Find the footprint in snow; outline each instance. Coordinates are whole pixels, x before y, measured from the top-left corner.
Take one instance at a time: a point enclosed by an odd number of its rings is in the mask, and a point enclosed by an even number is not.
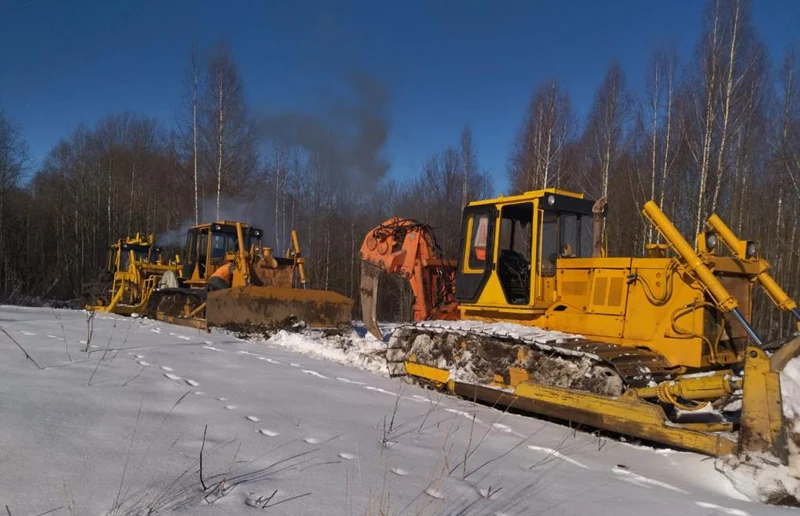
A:
[[[47,337],[52,339],[59,340],[63,340],[62,338],[57,336],[48,334]]]
[[[281,364],[281,363],[275,360],[271,359],[267,357],[259,356],[258,359],[261,360],[265,361],[269,363],[276,364]]]
[[[500,488],[492,489],[492,485],[487,488],[477,488],[478,493],[482,498],[489,499],[495,499],[496,495]]]
[[[222,352],[223,350],[210,345],[210,342],[209,344],[202,346],[206,349],[212,350],[215,351]]]
[[[223,407],[227,410],[232,410],[236,409],[236,406],[234,405],[227,405]]]
[[[197,387],[200,384],[196,381],[191,379],[186,379],[185,381],[188,385]]]
[[[204,392],[200,391],[196,391],[194,392],[193,393],[193,394],[199,396],[204,395]]]
[[[399,394],[380,388],[375,387],[367,385],[364,386],[365,389],[390,395],[395,396],[399,396]]]
[[[20,331],[21,334],[28,336],[35,336],[36,334],[36,333],[28,331]]]
[[[695,504],[702,508],[714,510],[714,511],[733,516],[751,516],[747,512],[742,510],[724,507],[711,503],[705,502],[695,501]]]
[[[141,359],[146,358],[142,355],[138,354],[136,355],[135,356],[136,359]]]
[[[222,402],[226,401],[226,398],[224,397],[218,397],[217,400]]]
[[[143,360],[138,360],[137,363],[143,366],[148,366],[151,365],[147,362]]]
[[[320,439],[313,437],[307,437],[303,439],[303,441],[309,444],[318,444],[322,441]]]
[[[643,476],[621,468],[612,468],[612,472],[620,476],[620,479],[629,483],[650,489],[652,486],[656,486],[681,493],[685,494],[689,494],[687,491],[663,482]]]
[[[266,429],[260,429],[259,432],[261,434],[270,437],[275,437],[281,434],[272,430]]]
[[[408,471],[404,469],[396,467],[392,468],[391,467],[391,472],[399,476],[404,476],[408,475]]]
[[[299,364],[295,363],[290,363],[290,366],[293,367],[303,367]]]
[[[443,500],[444,496],[441,492],[436,489],[432,488],[425,489],[425,493],[431,497],[439,500]]]
[[[306,369],[302,370],[303,373],[323,379],[327,379],[329,378],[315,371],[311,370],[304,370]]]
[[[583,464],[563,454],[556,450],[551,448],[538,446],[534,445],[528,445],[527,448],[534,451],[546,454],[549,457],[554,457],[560,460],[568,463],[583,469],[591,469]],[[625,473],[630,473],[624,470],[619,471],[625,471]]]
[[[337,454],[339,457],[345,460],[351,460],[355,458],[355,455],[350,453],[343,453],[345,452]]]
[[[258,417],[254,416],[248,416],[245,418],[252,422],[259,422],[260,420]]]
[[[341,382],[350,384],[359,385],[365,385],[365,383],[363,382],[350,380],[350,379],[339,377],[335,378]]]
[[[164,376],[172,380],[181,380],[181,377],[170,373],[165,373]]]
[[[464,411],[453,409],[448,408],[446,411],[455,414],[460,415],[472,421],[474,421],[473,420],[479,424],[483,422],[479,419],[477,419],[475,415]]]
[[[170,367],[166,366],[161,366],[161,368],[162,370],[170,372],[174,370]]]

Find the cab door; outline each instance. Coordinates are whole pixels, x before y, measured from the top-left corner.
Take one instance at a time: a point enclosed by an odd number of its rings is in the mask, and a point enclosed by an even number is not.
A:
[[[459,254],[458,269],[456,279],[456,300],[463,303],[471,303],[476,301],[481,293],[492,272],[493,264],[495,223],[497,216],[497,209],[492,205],[465,207],[462,228],[461,250]]]

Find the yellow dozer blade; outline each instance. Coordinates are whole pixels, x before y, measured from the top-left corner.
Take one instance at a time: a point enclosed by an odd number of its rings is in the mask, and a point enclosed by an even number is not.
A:
[[[266,328],[276,328],[289,325],[295,321],[300,321],[313,328],[337,329],[350,326],[353,300],[335,292],[322,290],[253,286],[244,286],[209,292],[207,297],[206,318],[208,325],[239,329]]]

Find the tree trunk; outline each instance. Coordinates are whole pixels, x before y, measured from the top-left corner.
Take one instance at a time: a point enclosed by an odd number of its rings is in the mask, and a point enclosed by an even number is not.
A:
[[[221,194],[221,184],[223,160],[224,124],[225,123],[224,116],[223,95],[224,89],[223,80],[223,73],[218,73],[218,118],[217,149],[218,153],[217,174],[216,203],[216,219],[221,220],[220,208]]]

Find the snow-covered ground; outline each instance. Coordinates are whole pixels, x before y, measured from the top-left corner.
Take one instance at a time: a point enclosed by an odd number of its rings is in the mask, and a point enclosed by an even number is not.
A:
[[[635,446],[571,430],[567,427],[435,394],[385,377],[378,362],[371,358],[381,344],[358,328],[352,335],[326,342],[282,332],[268,341],[246,341],[222,332],[207,333],[154,321],[95,314],[90,332],[85,312],[44,308],[0,307],[0,335],[5,349],[0,367],[0,507],[15,515],[52,515],[151,514],[268,514],[272,515],[487,514],[741,515],[794,514],[798,512],[746,501],[715,468],[713,460],[697,454]],[[368,371],[336,362],[374,369]]]

